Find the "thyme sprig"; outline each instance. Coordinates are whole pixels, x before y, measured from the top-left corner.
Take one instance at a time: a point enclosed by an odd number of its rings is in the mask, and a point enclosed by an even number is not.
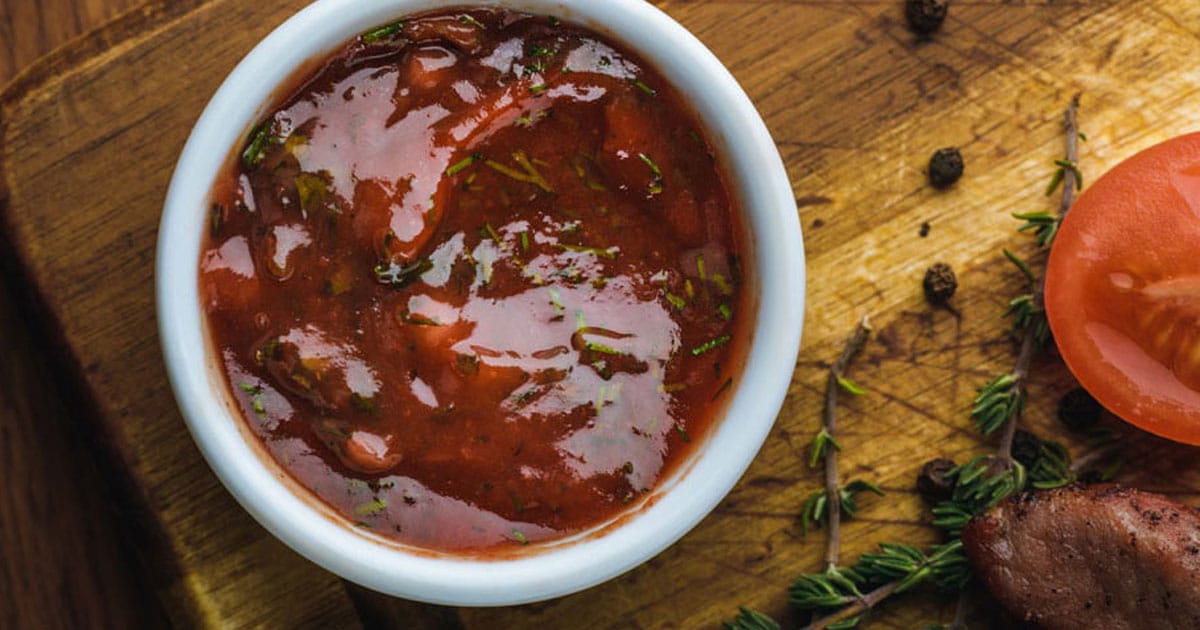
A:
[[[971,416],[979,430],[988,436],[1002,430],[999,452],[993,464],[993,470],[1005,471],[1011,468],[1013,437],[1025,406],[1027,380],[1031,364],[1038,351],[1049,342],[1050,332],[1044,309],[1044,277],[1038,279],[1025,261],[1005,249],[1005,256],[1018,267],[1032,287],[1030,292],[1011,301],[1005,315],[1014,318],[1014,332],[1022,339],[1014,371],[997,377],[979,389],[973,404]],[[1034,230],[1039,246],[1046,247],[1051,244],[1061,222],[1073,203],[1075,194],[1082,186],[1083,178],[1078,166],[1078,144],[1080,137],[1078,118],[1080,95],[1075,94],[1064,114],[1066,158],[1055,162],[1060,167],[1052,180],[1050,195],[1062,184],[1062,198],[1057,216],[1052,218],[1037,214],[1016,216],[1027,222],[1019,230]]]
[[[841,608],[806,625],[804,630],[840,629],[856,627],[866,613],[890,597],[904,593],[924,583],[932,583],[947,591],[959,591],[970,578],[969,565],[960,541],[956,541],[932,547],[927,554],[911,544],[881,543],[877,552],[864,554],[853,568],[800,576],[790,590],[790,602],[797,608],[820,611]]]
[[[843,630],[856,627],[878,604],[928,582],[947,592],[960,593],[954,620],[948,628],[964,628],[966,587],[972,576],[960,537],[963,528],[973,517],[1026,488],[1052,488],[1070,483],[1083,468],[1108,459],[1107,445],[1073,465],[1068,451],[1061,444],[1045,441],[1022,431],[1020,452],[1014,455],[1014,441],[1027,398],[1026,384],[1033,358],[1051,337],[1043,306],[1044,277],[1040,280],[1028,263],[1006,249],[1005,254],[1027,280],[1031,291],[1011,301],[1006,315],[1014,318],[1013,334],[1020,339],[1020,349],[1013,371],[996,377],[979,389],[969,416],[983,435],[1001,434],[996,453],[980,455],[945,473],[954,486],[950,498],[933,507],[933,525],[945,534],[947,542],[924,551],[907,544],[881,543],[876,552],[862,555],[852,567],[838,567],[839,528],[841,517],[852,517],[857,508],[856,495],[879,489],[861,479],[840,487],[837,469],[838,451],[836,413],[838,390],[856,394],[866,393],[843,375],[853,358],[864,347],[870,332],[865,319],[849,340],[839,360],[829,370],[821,430],[813,437],[809,465],[825,462],[825,488],[807,497],[800,516],[805,530],[824,519],[828,527],[825,571],[801,575],[788,590],[792,606],[819,616],[803,630]],[[1075,95],[1065,113],[1066,159],[1058,161],[1052,191],[1062,184],[1063,196],[1057,217],[1047,212],[1013,215],[1024,222],[1019,231],[1032,231],[1040,247],[1049,247],[1082,182],[1077,153],[1079,139],[1086,139],[1078,130],[1079,95]],[[740,615],[724,627],[734,630],[772,630],[780,626],[765,615],[743,608]]]
[[[844,512],[844,497],[849,499],[850,517],[857,508],[854,495],[869,488],[860,486],[857,492],[842,492],[852,490],[848,485],[846,489],[841,488],[838,477],[838,451],[836,444],[838,394],[844,388],[841,384],[852,361],[866,345],[872,331],[869,321],[865,317],[854,330],[839,357],[829,369],[825,392],[825,402],[822,415],[822,429],[814,440],[813,451],[823,450],[825,485],[822,498],[810,497],[806,505],[811,501],[814,513],[820,503],[827,522],[827,541],[825,559],[828,568],[837,566],[840,546],[840,522]],[[822,436],[836,447],[819,449]],[[873,492],[879,492],[877,487],[871,486]]]

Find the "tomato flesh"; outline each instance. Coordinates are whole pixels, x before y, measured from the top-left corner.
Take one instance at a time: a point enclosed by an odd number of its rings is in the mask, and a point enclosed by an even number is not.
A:
[[[1046,285],[1046,311],[1059,351],[1074,375],[1105,407],[1129,423],[1166,438],[1189,444],[1200,444],[1200,133],[1176,138],[1132,156],[1096,182],[1079,198],[1061,226],[1050,256]]]

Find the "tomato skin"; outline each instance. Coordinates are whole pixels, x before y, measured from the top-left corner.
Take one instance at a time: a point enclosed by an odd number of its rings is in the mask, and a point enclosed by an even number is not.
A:
[[[1200,133],[1175,138],[1130,157],[1097,181],[1080,197],[1063,222],[1051,252],[1047,271],[1045,302],[1048,319],[1061,355],[1079,382],[1111,412],[1142,429],[1177,442],[1200,445],[1200,137]]]

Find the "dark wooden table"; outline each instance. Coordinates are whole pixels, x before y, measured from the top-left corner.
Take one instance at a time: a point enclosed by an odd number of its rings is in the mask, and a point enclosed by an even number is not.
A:
[[[35,316],[23,296],[24,288],[9,266],[0,270],[0,628],[130,628],[161,627],[167,623],[152,590],[144,585],[133,537],[127,534],[92,455],[95,438],[71,411],[70,394],[63,390],[40,337],[29,323]],[[0,0],[0,84],[6,83],[43,54],[146,0]]]

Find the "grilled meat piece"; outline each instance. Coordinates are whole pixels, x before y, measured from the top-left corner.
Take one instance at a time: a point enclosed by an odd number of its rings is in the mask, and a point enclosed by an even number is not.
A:
[[[970,561],[992,594],[1016,617],[1044,628],[1102,628],[1116,630],[1154,627],[1163,630],[1200,628],[1200,513],[1159,495],[1110,485],[1075,486],[1048,491],[1029,492],[1013,497],[969,522],[962,536]]]

